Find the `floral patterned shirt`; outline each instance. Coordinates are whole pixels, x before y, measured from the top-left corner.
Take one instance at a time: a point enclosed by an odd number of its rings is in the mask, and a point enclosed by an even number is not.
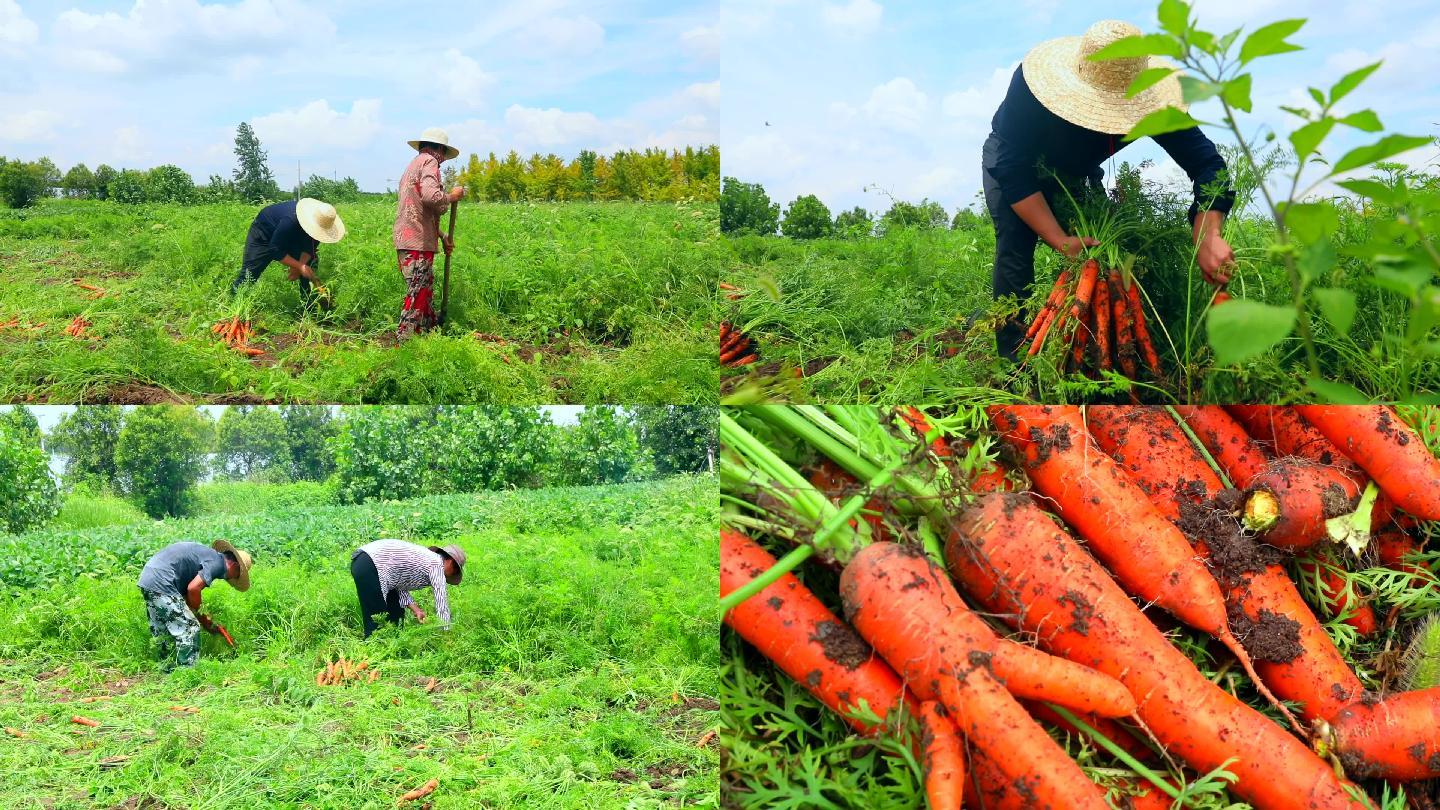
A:
[[[396,250],[437,251],[441,214],[448,208],[449,200],[441,185],[440,161],[432,155],[420,153],[410,162],[403,174],[398,187],[398,209],[393,231]]]

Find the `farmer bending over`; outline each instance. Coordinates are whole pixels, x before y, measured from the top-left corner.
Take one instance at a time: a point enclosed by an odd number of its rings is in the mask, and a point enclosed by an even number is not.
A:
[[[221,577],[238,591],[246,591],[250,586],[249,571],[252,563],[250,555],[224,540],[218,540],[210,547],[194,542],[179,542],[168,546],[152,556],[143,568],[138,584],[146,604],[151,633],[158,640],[166,670],[170,669],[170,647],[174,647],[175,664],[193,666],[199,655],[199,631],[201,627],[212,633],[219,633],[219,628],[208,615],[200,613],[202,590]]]
[[[299,280],[302,300],[308,308],[315,298],[311,284],[318,280],[313,268],[318,264],[318,243],[338,243],[345,234],[345,226],[332,205],[310,198],[270,204],[258,212],[248,231],[241,270],[232,284],[232,293],[242,286],[255,282],[273,260],[286,266],[290,280]]]
[[[1144,116],[1168,106],[1185,109],[1177,76],[1173,75],[1134,97],[1125,98],[1132,80],[1143,70],[1169,64],[1152,56],[1096,62],[1085,58],[1118,39],[1141,33],[1126,22],[1107,20],[1094,23],[1082,37],[1064,37],[1040,43],[1027,54],[1013,76],[1006,96],[992,119],[992,129],[982,149],[982,183],[987,206],[995,227],[996,247],[992,281],[993,297],[1027,296],[1034,281],[1034,249],[1038,239],[1071,259],[1098,242],[1088,235],[1066,233],[1054,216],[1051,206],[1062,182],[1078,200],[1086,180],[1098,188],[1102,174],[1101,163],[1126,145],[1121,140]],[[1227,283],[1235,254],[1222,236],[1224,219],[1233,204],[1234,193],[1227,187],[1216,195],[1213,185],[1227,169],[1214,144],[1197,127],[1155,136],[1155,140],[1186,173],[1194,184],[1194,200],[1189,212],[1199,267],[1208,283],[1219,285]],[[1026,330],[1023,312],[1004,323],[997,332],[997,350],[1012,361],[1016,358]],[[1042,164],[1060,179],[1041,174]]]
[[[419,152],[404,171],[398,186],[398,208],[393,233],[399,267],[407,286],[397,331],[397,342],[402,342],[417,333],[430,330],[437,323],[432,304],[434,280],[434,258],[438,242],[443,241],[444,252],[449,255],[453,249],[452,240],[440,234],[440,216],[452,203],[459,201],[466,194],[462,185],[446,192],[441,187],[440,162],[457,157],[460,150],[448,144],[448,135],[443,129],[432,128],[424,131],[419,139],[407,142]]]
[[[451,624],[446,584],[460,585],[466,558],[465,552],[456,545],[441,547],[425,547],[398,540],[382,539],[363,546],[352,553],[351,570],[361,607],[364,635],[367,639],[376,629],[375,614],[386,613],[388,622],[399,624],[403,617],[402,607],[408,608],[417,620],[423,622],[426,615],[410,595],[410,591],[432,588],[436,614],[445,629]]]

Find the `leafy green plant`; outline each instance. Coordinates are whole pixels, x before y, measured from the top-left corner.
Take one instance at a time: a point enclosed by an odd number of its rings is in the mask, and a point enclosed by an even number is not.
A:
[[[61,506],[57,488],[48,471],[48,458],[42,450],[38,438],[6,419],[0,421],[0,530],[7,532],[21,532],[40,525],[53,518]]]

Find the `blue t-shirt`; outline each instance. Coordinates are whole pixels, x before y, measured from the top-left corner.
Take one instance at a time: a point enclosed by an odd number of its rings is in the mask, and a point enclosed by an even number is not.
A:
[[[183,596],[196,575],[200,575],[207,587],[216,579],[225,577],[227,569],[225,556],[212,548],[195,542],[179,542],[168,546],[155,554],[144,566],[138,584],[141,589],[156,593],[174,593]]]
[[[304,253],[308,253],[313,257],[318,254],[318,241],[305,232],[298,220],[296,212],[296,201],[291,200],[266,206],[256,215],[252,228],[273,259],[277,261],[287,256],[299,260]]]

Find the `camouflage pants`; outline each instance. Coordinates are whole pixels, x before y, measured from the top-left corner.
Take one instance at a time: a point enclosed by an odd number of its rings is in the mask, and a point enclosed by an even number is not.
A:
[[[416,334],[432,329],[436,323],[436,317],[432,307],[434,280],[434,251],[398,250],[399,267],[406,283],[406,293],[397,330],[397,342],[403,341]]]
[[[180,594],[158,593],[142,590],[146,605],[151,632],[159,644],[162,659],[169,669],[169,660],[173,651],[175,663],[182,666],[193,666],[197,660],[200,648],[200,624]]]

